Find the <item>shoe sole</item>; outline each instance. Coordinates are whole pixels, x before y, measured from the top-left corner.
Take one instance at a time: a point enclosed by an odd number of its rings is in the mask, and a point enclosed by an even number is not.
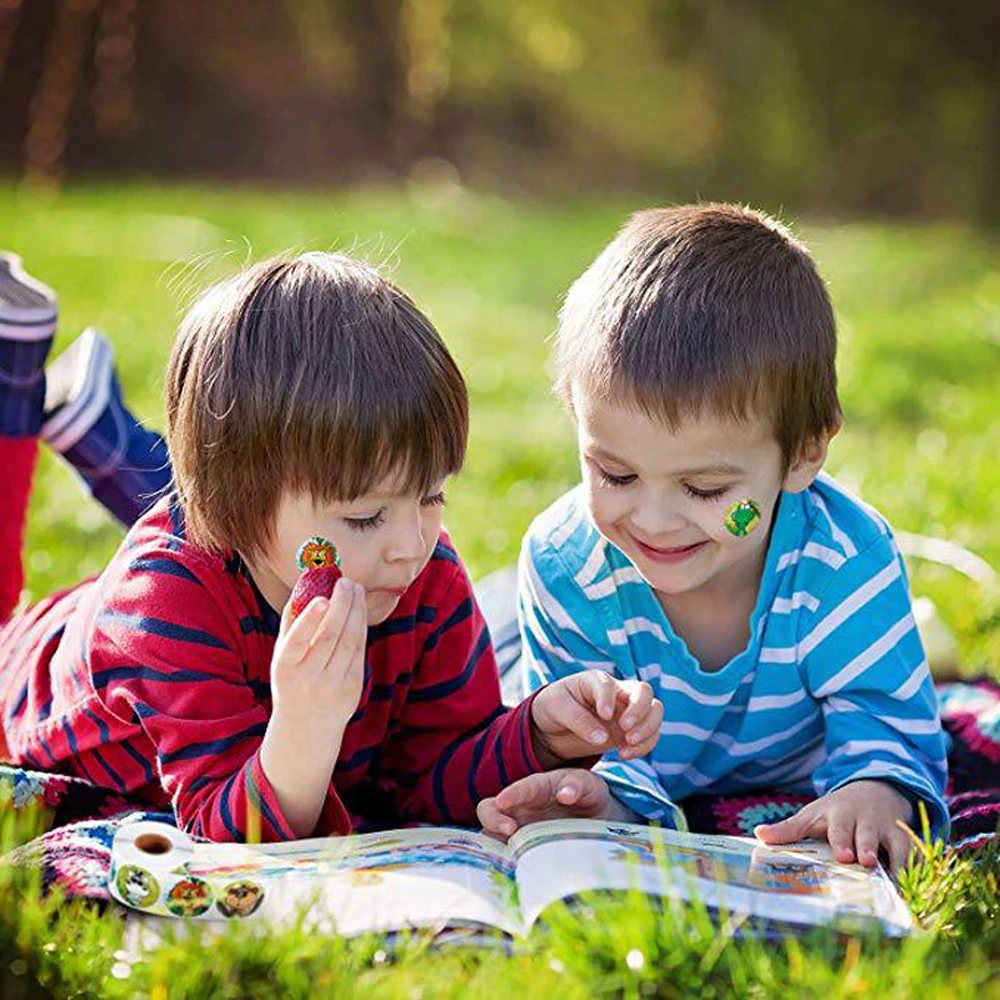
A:
[[[114,363],[111,345],[103,334],[90,327],[49,367],[52,374],[59,366],[71,366],[79,370],[68,400],[41,426],[40,435],[56,451],[65,452],[74,446],[94,424],[108,406],[111,398]]]
[[[54,292],[42,283],[25,272],[17,254],[0,254],[0,335],[22,341],[42,340],[52,336],[54,326],[58,315],[57,300]]]

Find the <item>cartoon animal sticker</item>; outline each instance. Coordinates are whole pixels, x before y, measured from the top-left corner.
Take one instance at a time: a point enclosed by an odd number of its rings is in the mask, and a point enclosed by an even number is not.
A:
[[[230,883],[226,885],[217,901],[217,908],[227,918],[235,917],[245,918],[249,916],[259,908],[264,898],[264,889],[252,881],[244,880]]]
[[[151,906],[159,896],[160,886],[151,873],[136,865],[123,865],[117,872],[116,885],[121,896],[125,900],[132,906],[143,908]]]

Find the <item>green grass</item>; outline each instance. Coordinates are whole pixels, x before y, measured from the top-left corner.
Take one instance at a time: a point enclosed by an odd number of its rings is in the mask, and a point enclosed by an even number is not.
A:
[[[448,523],[474,577],[513,561],[529,519],[576,480],[572,430],[551,396],[547,371],[548,340],[565,287],[610,237],[632,204],[610,202],[538,206],[457,192],[377,191],[314,195],[131,186],[73,189],[57,197],[0,192],[0,240],[60,292],[63,309],[58,351],[87,323],[104,328],[114,343],[128,395],[141,415],[162,426],[162,372],[176,320],[199,287],[243,262],[289,248],[340,248],[384,262],[438,324],[468,377],[474,411],[468,467],[449,490]],[[422,997],[513,994],[754,995],[1000,995],[990,969],[1000,963],[996,864],[979,868],[937,849],[905,881],[907,897],[929,932],[903,944],[868,941],[846,945],[821,937],[779,948],[735,941],[711,929],[695,909],[656,914],[635,900],[599,905],[592,919],[561,918],[514,960],[480,954],[428,955],[416,944],[395,963],[382,962],[375,942],[342,944],[299,932],[251,944],[234,932],[217,945],[175,943],[148,963],[128,969],[120,961],[120,925],[84,907],[41,904],[23,877],[0,873],[0,995],[13,997],[37,979],[60,995],[242,996],[251,994]],[[906,531],[949,538],[1000,567],[1000,431],[994,387],[1000,374],[1000,249],[960,229],[856,224],[801,226],[831,285],[842,331],[840,369],[847,424],[832,450],[829,468]],[[28,535],[29,585],[35,597],[99,570],[118,544],[120,530],[83,496],[67,469],[43,456]],[[911,566],[914,591],[933,597],[958,640],[965,670],[1000,675],[1000,599],[949,568],[916,562]],[[0,804],[0,850],[32,832]],[[625,959],[635,950],[644,957],[636,970]]]

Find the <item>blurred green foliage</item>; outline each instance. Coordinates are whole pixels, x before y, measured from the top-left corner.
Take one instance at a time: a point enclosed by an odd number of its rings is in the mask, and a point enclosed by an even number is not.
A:
[[[549,342],[563,293],[635,206],[619,201],[575,201],[545,208],[472,193],[454,185],[413,185],[407,189],[307,195],[201,188],[125,186],[69,189],[54,200],[36,195],[0,194],[0,234],[61,295],[62,317],[57,352],[88,323],[104,328],[114,344],[127,394],[140,415],[162,428],[162,376],[175,324],[200,287],[249,260],[290,248],[338,248],[383,263],[438,324],[467,376],[472,400],[472,433],[466,469],[450,487],[446,520],[475,578],[514,561],[529,520],[578,479],[573,429],[550,392]],[[1000,433],[995,390],[1000,372],[1000,251],[995,244],[954,227],[808,224],[800,227],[831,287],[840,325],[839,369],[847,425],[832,446],[829,469],[883,512],[897,529],[953,540],[1000,568],[1000,522],[995,515],[1000,486]],[[44,453],[33,504],[28,540],[29,586],[36,597],[102,568],[121,535],[95,503],[85,502],[70,470]],[[950,568],[915,560],[911,567],[914,590],[933,598],[958,637],[969,670],[1000,665],[1000,601]]]

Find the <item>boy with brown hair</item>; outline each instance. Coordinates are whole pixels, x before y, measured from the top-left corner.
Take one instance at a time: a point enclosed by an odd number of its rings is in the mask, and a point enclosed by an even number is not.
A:
[[[704,204],[640,212],[632,218],[570,291],[561,315],[556,351],[557,388],[576,423],[584,482],[535,519],[525,539],[519,573],[524,676],[529,689],[589,667],[653,683],[666,707],[660,738],[650,753],[630,760],[613,751],[591,772],[565,770],[527,777],[479,806],[484,828],[508,836],[520,824],[560,814],[647,819],[683,825],[679,802],[693,794],[733,794],[767,786],[814,793],[817,799],[783,822],[758,826],[757,835],[771,845],[814,835],[827,838],[841,861],[874,865],[880,849],[898,869],[910,845],[899,823],[913,823],[917,802],[926,802],[935,832],[947,827],[945,741],[925,657],[913,618],[903,564],[886,521],[820,471],[842,419],[836,390],[834,314],[826,290],[806,249],[772,218],[735,205]]]
[[[282,839],[349,832],[357,823],[471,822],[477,799],[537,770],[593,754],[631,738],[626,754],[654,741],[662,710],[645,683],[618,683],[598,672],[562,680],[511,710],[503,709],[490,640],[463,565],[441,526],[444,482],[463,464],[469,407],[464,381],[436,330],[406,295],[374,269],[347,256],[311,253],[262,263],[208,290],[183,321],[167,367],[166,404],[174,486],[135,522],[107,569],[98,578],[46,599],[0,626],[0,727],[12,763],[63,771],[173,807],[182,828],[213,839]],[[157,438],[133,424],[103,366],[83,366],[107,391],[78,390],[47,411],[44,364],[55,326],[55,297],[7,257],[0,266],[0,456],[9,481],[0,501],[5,543],[0,550],[0,623],[9,616],[21,582],[20,542],[38,436],[47,428],[79,454],[106,453],[102,483],[143,452],[155,454]],[[329,599],[317,598],[293,621],[287,610],[300,544],[315,534],[330,539],[341,553],[343,575]]]

